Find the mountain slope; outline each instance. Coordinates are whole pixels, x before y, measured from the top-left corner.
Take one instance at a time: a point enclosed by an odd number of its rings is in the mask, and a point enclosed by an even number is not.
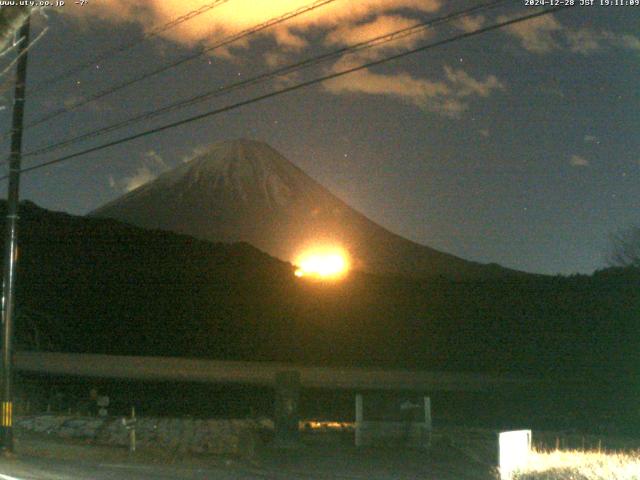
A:
[[[184,356],[226,359],[284,361],[321,365],[378,366],[427,369],[525,372],[535,374],[558,372],[605,372],[608,377],[637,371],[640,333],[636,315],[640,306],[640,272],[632,269],[566,278],[529,275],[460,282],[443,279],[416,279],[355,272],[339,282],[320,282],[296,277],[292,266],[269,256],[246,244],[216,244],[165,231],[149,231],[112,220],[79,217],[46,211],[31,204],[21,204],[19,237],[20,253],[17,278],[18,344],[33,348],[39,337],[41,347],[59,351],[136,355]],[[4,212],[4,202],[0,202],[0,225]]]
[[[340,246],[348,250],[353,268],[369,272],[422,276],[444,275],[451,278],[490,277],[511,272],[496,265],[481,265],[414,243],[385,229],[350,207],[266,144],[254,141],[238,140],[215,144],[206,153],[94,211],[89,215],[117,219],[140,227],[184,233],[205,240],[226,242],[245,241],[279,258],[293,262],[304,248],[320,245]]]

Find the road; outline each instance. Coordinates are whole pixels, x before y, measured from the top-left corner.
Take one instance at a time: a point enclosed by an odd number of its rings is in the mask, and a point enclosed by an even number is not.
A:
[[[0,458],[0,480],[148,480],[155,479],[200,480],[204,479],[221,480],[464,480],[496,480],[482,454],[478,457],[476,453],[486,450],[486,439],[480,433],[461,435],[452,430],[449,434],[434,436],[431,448],[427,450],[402,447],[358,448],[353,445],[353,440],[339,435],[304,436],[297,448],[279,448],[266,444],[257,447],[255,451],[245,457],[205,455],[167,448],[146,448],[130,454],[126,449],[56,438],[45,435],[29,435],[23,432],[16,437],[16,458]],[[456,440],[454,445],[444,437]]]
[[[0,480],[162,480],[166,479],[195,480],[412,480],[487,480],[495,477],[489,475],[487,470],[456,459],[444,461],[436,461],[416,452],[378,451],[355,455],[338,453],[332,448],[332,455],[321,449],[285,452],[263,458],[260,463],[221,459],[218,465],[188,464],[183,463],[174,465],[160,464],[145,464],[138,461],[93,461],[24,456],[14,459],[0,459]]]
[[[207,479],[224,480],[287,480],[291,479],[310,480],[348,479],[353,480],[397,480],[410,478],[403,475],[365,476],[344,475],[336,474],[331,475],[325,472],[312,472],[255,468],[244,467],[194,468],[182,466],[180,467],[157,465],[123,464],[105,463],[86,463],[33,458],[7,462],[0,462],[0,480],[153,480],[175,479],[188,480],[203,480]]]
[[[265,472],[247,470],[243,471],[237,468],[203,468],[197,467],[154,465],[102,463],[72,462],[74,461],[37,458],[22,458],[18,460],[0,461],[0,480],[121,480],[125,479],[136,480],[167,479],[202,480],[206,479],[227,480],[247,480],[271,478],[276,479],[285,478],[276,475],[272,476]]]

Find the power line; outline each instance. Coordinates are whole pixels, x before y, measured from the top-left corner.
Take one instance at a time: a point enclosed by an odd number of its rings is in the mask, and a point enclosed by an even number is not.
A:
[[[60,74],[51,77],[35,84],[35,88],[34,93],[45,91],[49,94],[51,86],[96,64],[101,63],[110,58],[133,48],[160,34],[209,11],[216,7],[228,2],[230,0],[214,0],[214,1],[189,12],[176,18],[145,33],[141,39],[120,45],[104,52],[97,57],[85,62],[82,62]],[[40,89],[40,87],[46,85],[48,89]]]
[[[293,73],[319,64],[346,54],[351,54],[366,49],[374,48],[415,34],[427,28],[431,27],[502,5],[511,0],[494,0],[494,1],[466,9],[400,29],[394,32],[383,35],[298,62],[237,82],[216,88],[190,98],[173,103],[159,109],[152,110],[95,130],[52,144],[26,152],[23,156],[35,156],[69,146],[84,140],[98,136],[186,107],[227,94],[235,90],[248,87],[276,77]]]
[[[23,169],[23,171],[30,171],[96,151],[130,141],[148,135],[156,133],[204,118],[222,113],[278,95],[323,82],[335,78],[401,58],[442,45],[497,29],[506,26],[558,11],[568,7],[554,7],[535,13],[502,22],[470,32],[463,33],[453,37],[377,60],[355,67],[304,82],[243,101],[223,107],[175,122],[158,127],[95,147],[91,148],[31,167]],[[0,180],[5,179],[1,176]]]
[[[0,78],[4,76],[13,66],[15,64],[19,61],[22,55],[26,55],[27,52],[37,44],[48,31],[50,27],[45,27],[38,35],[36,38],[31,41],[30,45],[26,48],[22,49],[21,53],[12,60],[0,73]],[[16,44],[16,46],[19,42],[24,40],[23,36]]]
[[[207,47],[203,47],[200,51],[181,58],[174,62],[163,66],[149,72],[136,77],[79,100],[66,107],[55,110],[25,125],[25,130],[51,120],[61,115],[69,112],[130,86],[176,67],[200,57],[206,53],[219,49],[236,41],[250,36],[271,27],[330,3],[332,3],[337,0],[316,0],[312,3],[294,10],[250,28],[225,38],[217,43]]]
[[[181,120],[112,141],[71,154],[60,157],[31,167],[23,168],[20,172],[29,172],[67,161],[77,157],[98,151],[183,125],[268,99],[276,96],[294,91],[347,75],[351,73],[407,57],[407,56],[461,40],[486,33],[494,30],[566,9],[572,6],[559,6],[545,9],[541,11],[501,22],[429,44],[386,57],[338,72],[330,74],[287,87],[256,97],[229,105]],[[4,180],[9,177],[4,175],[0,180]]]

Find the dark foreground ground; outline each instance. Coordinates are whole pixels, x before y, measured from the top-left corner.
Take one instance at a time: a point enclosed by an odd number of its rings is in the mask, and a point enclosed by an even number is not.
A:
[[[139,451],[132,455],[123,449],[93,446],[52,439],[46,436],[22,435],[16,440],[16,458],[0,458],[0,480],[54,480],[93,479],[97,480],[118,479],[194,479],[246,480],[253,479],[318,479],[383,480],[418,479],[469,480],[494,479],[491,466],[482,457],[481,449],[455,446],[443,435],[435,434],[432,447],[429,451],[400,448],[377,448],[355,449],[348,434],[322,438],[307,436],[302,439],[302,445],[295,449],[278,449],[265,444],[248,458],[195,456],[164,451]]]
[[[149,480],[153,479],[216,480],[256,480],[261,479],[288,480],[496,480],[494,430],[448,427],[434,430],[430,449],[409,449],[405,447],[367,448],[354,448],[352,432],[304,433],[299,447],[294,449],[278,449],[269,443],[261,444],[250,452],[234,456],[195,455],[168,449],[144,449],[131,454],[124,448],[91,445],[78,441],[64,440],[43,434],[19,432],[16,439],[16,455],[11,458],[0,457],[0,480]],[[559,448],[563,450],[616,452],[627,451],[640,451],[640,441],[624,437],[604,437],[562,432],[534,432],[534,448],[544,451]]]

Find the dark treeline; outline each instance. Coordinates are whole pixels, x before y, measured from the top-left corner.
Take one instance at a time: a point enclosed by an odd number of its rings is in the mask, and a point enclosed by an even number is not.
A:
[[[49,212],[26,202],[21,211],[18,289],[18,341],[22,348],[115,354],[183,356],[229,359],[290,361],[312,364],[372,365],[397,367],[525,373],[535,375],[621,380],[637,373],[640,363],[640,273],[633,269],[608,269],[589,276],[555,277],[534,275],[493,280],[448,281],[445,277],[420,280],[352,273],[342,282],[323,283],[295,278],[292,266],[273,258],[246,244],[214,244],[160,231],[150,232],[110,220],[91,219]]]

